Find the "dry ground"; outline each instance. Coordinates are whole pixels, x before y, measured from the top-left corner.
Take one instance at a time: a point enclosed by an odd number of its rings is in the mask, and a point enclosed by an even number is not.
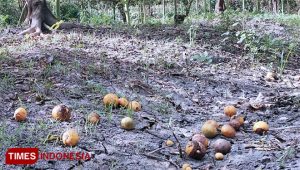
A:
[[[183,27],[162,26],[157,28],[147,27],[131,31],[124,29],[99,28],[92,30],[76,30],[45,35],[37,38],[19,37],[15,34],[19,29],[2,30],[0,41],[0,138],[1,158],[3,157],[8,147],[39,147],[41,151],[87,151],[93,153],[93,159],[86,161],[39,161],[34,165],[25,167],[31,169],[177,169],[184,163],[190,163],[194,169],[279,169],[284,167],[288,169],[300,169],[299,138],[300,114],[300,77],[299,56],[292,57],[281,78],[274,82],[265,82],[264,77],[268,69],[268,63],[255,60],[245,59],[243,51],[239,48],[229,44],[225,45],[220,42],[222,32],[210,27],[201,27],[195,39],[195,44],[190,46],[187,29]],[[223,161],[214,161],[211,147],[204,158],[199,161],[184,157],[180,158],[177,143],[172,133],[175,133],[183,149],[192,134],[200,131],[202,124],[209,119],[214,119],[224,125],[228,120],[223,113],[224,105],[232,104],[236,106],[239,114],[246,116],[246,123],[234,139],[229,139],[233,145],[231,153],[227,154]],[[103,107],[102,98],[107,92],[113,92],[132,100],[140,101],[143,107],[142,111],[133,113],[120,109],[109,111]],[[48,134],[60,135],[66,128],[77,128],[81,137],[80,143],[74,148],[65,147],[61,142],[44,142]],[[68,122],[57,122],[52,120],[51,111],[54,106],[63,103],[72,108],[72,119]],[[252,133],[252,124],[258,120],[263,120],[269,123],[271,129],[268,135],[262,136]],[[21,123],[11,120],[14,110],[21,105],[29,110],[28,120]],[[126,114],[133,117],[137,125],[134,131],[126,131],[120,128],[119,122]],[[95,110],[101,115],[101,123],[95,127],[85,123],[87,114]],[[256,103],[267,105],[266,109],[254,111],[250,109],[249,104]],[[6,166],[1,159],[0,168],[5,169],[23,169],[25,166]],[[172,140],[177,144],[171,147],[163,148],[166,139]],[[211,143],[222,136],[220,135],[210,141]],[[162,148],[154,153],[148,153],[158,148]]]

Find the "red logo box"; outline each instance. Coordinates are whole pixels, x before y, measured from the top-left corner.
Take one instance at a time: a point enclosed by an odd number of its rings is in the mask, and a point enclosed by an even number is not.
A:
[[[21,164],[34,164],[37,162],[38,158],[38,148],[9,148],[6,153],[5,156],[6,156],[6,160],[5,163],[8,164],[20,165]]]

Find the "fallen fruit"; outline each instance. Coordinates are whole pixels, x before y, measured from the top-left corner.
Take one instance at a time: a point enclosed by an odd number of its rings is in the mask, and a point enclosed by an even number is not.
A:
[[[118,105],[122,107],[127,107],[129,103],[127,99],[125,98],[119,98],[118,101]]]
[[[231,121],[230,119],[229,125],[233,127],[236,131],[238,131],[241,125],[238,119],[232,119]]]
[[[223,160],[224,159],[224,155],[221,153],[216,153],[215,155],[215,159],[218,160]]]
[[[166,142],[166,146],[170,146],[169,147],[174,145],[174,142],[172,140],[168,139]]]
[[[105,95],[103,99],[103,102],[106,107],[111,106],[116,107],[118,104],[118,99],[119,99],[117,95],[112,93],[108,93],[110,94]]]
[[[186,146],[185,150],[186,154],[190,157],[198,160],[202,159],[205,155],[206,154],[206,150],[205,146],[201,143],[194,141],[189,141]]]
[[[212,125],[217,128],[219,127],[218,123],[214,120],[208,120],[204,123],[207,124],[208,124]]]
[[[187,163],[184,163],[182,166],[182,170],[192,170],[191,165]]]
[[[196,141],[201,143],[206,147],[204,148],[208,148],[209,141],[204,135],[200,134],[197,134],[193,135],[191,140],[194,141]]]
[[[273,81],[278,80],[278,77],[276,73],[274,72],[268,72],[265,77],[265,80],[268,81]]]
[[[52,111],[52,117],[56,120],[62,121],[66,121],[70,119],[71,117],[71,113],[70,109],[65,105],[62,104],[55,106]]]
[[[227,106],[224,108],[224,112],[226,116],[231,117],[235,115],[236,115],[237,111],[237,110],[234,106],[230,105],[231,106]]]
[[[121,122],[121,128],[125,129],[126,130],[130,130],[134,129],[135,126],[132,118],[128,117],[126,117],[122,119]]]
[[[131,101],[133,102],[129,102],[128,107],[128,109],[132,110],[136,112],[141,110],[141,104],[140,103],[136,101]]]
[[[224,139],[219,139],[215,141],[213,145],[215,152],[218,153],[226,154],[230,152],[231,148],[231,143],[228,141]]]
[[[79,139],[80,139],[78,134],[76,130],[72,129],[69,129],[71,130],[67,130],[66,133],[65,131],[62,137],[62,140],[65,145],[69,146],[73,146],[77,145],[78,141],[79,143]]]
[[[240,117],[236,118],[239,122],[242,127],[244,124],[244,117],[242,116],[238,116]]]
[[[217,134],[217,128],[214,126],[210,124],[204,124],[201,129],[202,134],[206,137],[208,138],[212,138],[216,136]]]
[[[19,107],[21,108],[16,109],[14,113],[14,117],[16,121],[24,121],[25,120],[27,116],[27,112],[25,108]]]
[[[231,125],[227,124],[225,125],[223,125],[221,129],[221,134],[226,137],[230,138],[234,138],[236,134],[236,131],[235,130]]]
[[[100,119],[99,113],[98,115],[96,112],[93,112],[88,115],[88,120],[91,124],[95,124],[99,123]]]
[[[253,127],[253,131],[256,133],[261,135],[265,133],[269,130],[269,126],[266,122],[262,121],[258,121],[260,122],[256,122]]]

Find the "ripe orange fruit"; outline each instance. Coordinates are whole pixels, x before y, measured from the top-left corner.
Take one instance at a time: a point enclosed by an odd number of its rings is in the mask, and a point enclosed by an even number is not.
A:
[[[234,128],[228,124],[224,125],[223,125],[221,129],[221,134],[226,137],[230,138],[234,138],[236,134],[236,132]]]
[[[108,93],[110,94],[105,95],[103,99],[103,102],[106,107],[109,106],[111,106],[116,107],[118,104],[118,99],[119,99],[117,95],[112,93]]]
[[[25,108],[19,107],[21,108],[16,109],[14,113],[14,117],[16,121],[24,121],[25,120],[27,116],[27,112]]]
[[[237,111],[237,110],[234,106],[230,105],[231,106],[227,106],[224,108],[224,112],[226,116],[231,117],[235,115],[236,115]]]
[[[77,145],[77,142],[78,144],[80,138],[76,130],[72,129],[69,129],[71,130],[67,130],[66,133],[65,131],[62,137],[62,140],[65,145],[69,146],[73,146]]]
[[[128,105],[128,109],[129,109],[136,112],[141,110],[141,104],[139,102],[135,101],[131,101]]]
[[[127,107],[129,102],[128,101],[126,98],[119,98],[118,101],[118,105],[122,107]]]

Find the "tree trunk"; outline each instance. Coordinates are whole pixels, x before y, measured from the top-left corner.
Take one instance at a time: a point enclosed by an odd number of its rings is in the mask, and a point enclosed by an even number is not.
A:
[[[225,11],[226,7],[225,5],[225,1],[223,0],[217,0],[215,6],[215,12],[218,13],[223,13],[221,12]]]

